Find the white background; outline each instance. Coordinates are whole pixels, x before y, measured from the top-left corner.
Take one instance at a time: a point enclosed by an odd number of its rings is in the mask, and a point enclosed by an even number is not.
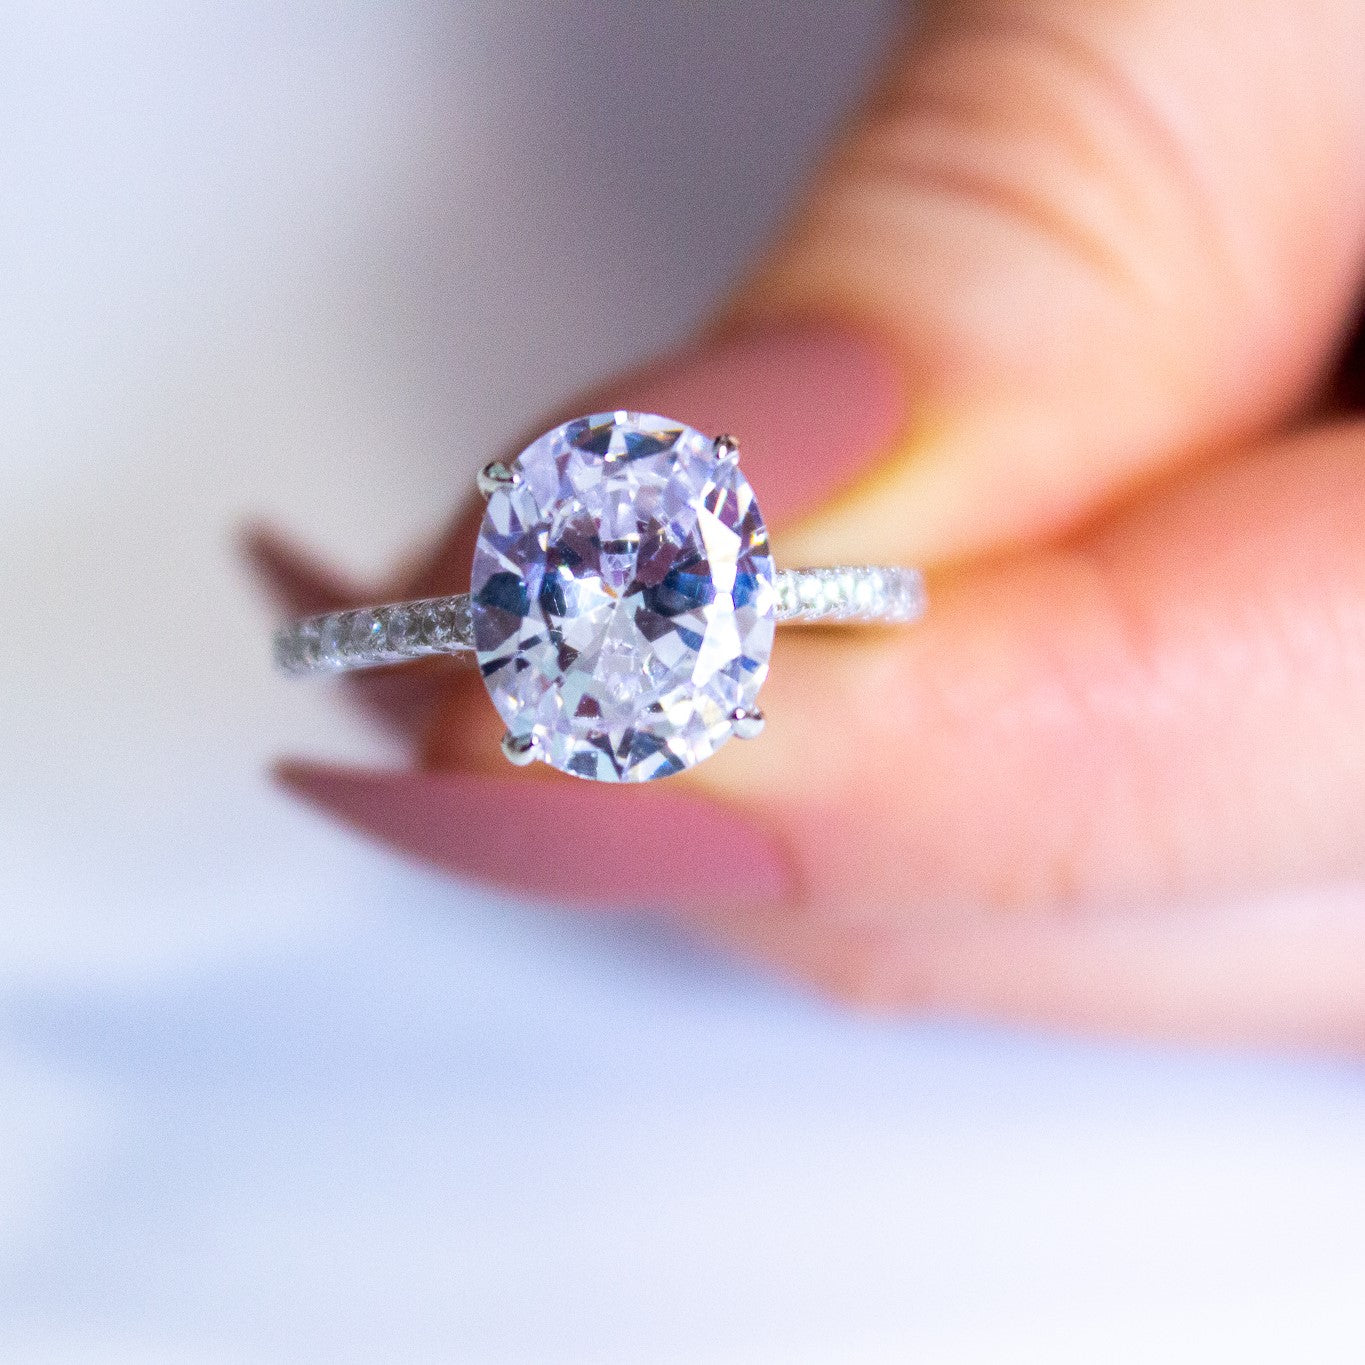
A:
[[[232,533],[249,514],[271,514],[362,574],[439,523],[481,459],[555,397],[688,329],[776,218],[817,145],[856,93],[887,21],[875,3],[341,3],[12,3],[0,11],[0,900],[0,1361],[604,1362],[1355,1361],[1365,1358],[1365,1074],[1348,1062],[1240,1058],[1051,1040],[950,1023],[856,1020],[679,944],[654,926],[556,914],[484,895],[405,866],[284,801],[262,777],[273,754],[396,759],[325,691],[276,682],[265,667],[267,617],[233,558]]]

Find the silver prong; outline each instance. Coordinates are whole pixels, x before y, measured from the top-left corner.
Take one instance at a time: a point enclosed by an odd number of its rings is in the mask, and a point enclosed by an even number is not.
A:
[[[495,492],[512,487],[517,481],[517,477],[511,469],[501,461],[493,461],[482,468],[477,476],[477,486],[480,493],[484,498],[491,497]]]
[[[763,730],[766,719],[763,712],[756,708],[737,708],[730,716],[736,737],[746,740],[756,738]]]
[[[516,766],[526,766],[535,760],[538,755],[536,743],[533,737],[528,735],[520,736],[508,732],[503,737],[501,743],[502,752],[509,762]]]
[[[737,460],[739,456],[739,442],[733,435],[723,434],[716,437],[713,443],[714,454],[718,460]]]

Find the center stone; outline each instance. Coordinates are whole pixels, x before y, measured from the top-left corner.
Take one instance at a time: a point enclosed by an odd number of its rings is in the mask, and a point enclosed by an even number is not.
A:
[[[737,459],[688,426],[654,415],[615,411],[570,421],[535,440],[510,466],[516,482],[490,496],[477,542],[470,590],[475,650],[491,698],[512,735],[533,740],[539,756],[556,768],[589,779],[624,782],[650,780],[686,769],[712,754],[734,732],[736,712],[751,710],[766,674],[775,628],[776,595],[766,527]]]

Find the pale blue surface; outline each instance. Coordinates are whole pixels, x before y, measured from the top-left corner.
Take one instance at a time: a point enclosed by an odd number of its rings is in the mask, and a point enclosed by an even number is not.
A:
[[[31,1342],[123,1349],[128,1359],[562,1360],[1177,1359],[1191,1337],[1263,1347],[1270,1329],[1284,1353],[1241,1358],[1296,1360],[1298,1342],[1339,1343],[1359,1328],[1365,1089],[1346,1066],[1221,1061],[1038,1041],[981,1030],[852,1020],[715,966],[646,929],[555,920],[505,906],[472,908],[426,877],[395,871],[356,892],[317,938],[167,976],[153,986],[16,993],[5,1012],[7,1108],[22,1111],[18,1156],[45,1171],[47,1189],[0,1275],[7,1358],[26,1359]]]
[[[777,214],[812,141],[850,96],[881,19],[875,5],[849,6],[846,32],[818,5],[227,5],[89,5],[13,4],[0,16],[0,148],[13,186],[0,217],[6,273],[0,321],[0,581],[14,603],[0,678],[0,1361],[600,1361],[1357,1361],[1365,1350],[1365,1075],[1347,1064],[1232,1059],[1051,1041],[984,1029],[852,1019],[705,956],[653,927],[541,914],[408,869],[281,800],[260,778],[273,752],[394,757],[322,690],[279,683],[266,670],[266,620],[229,555],[229,532],[246,512],[272,511],[369,569],[435,523],[487,453],[568,386],[686,328]],[[602,180],[659,214],[594,217]],[[680,82],[674,103],[654,96],[660,64]],[[585,316],[604,324],[601,346],[579,348]],[[687,215],[702,190],[724,213]]]

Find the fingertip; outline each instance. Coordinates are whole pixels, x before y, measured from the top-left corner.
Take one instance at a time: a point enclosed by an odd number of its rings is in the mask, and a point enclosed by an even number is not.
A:
[[[872,330],[838,322],[807,320],[725,331],[625,379],[607,390],[611,401],[639,410],[669,414],[711,435],[730,433],[739,440],[744,470],[761,498],[767,523],[780,526],[816,513],[900,448],[909,407],[904,368],[891,344]]]
[[[290,615],[306,615],[342,609],[365,600],[365,593],[358,585],[299,546],[290,536],[268,523],[257,521],[248,523],[238,531],[237,542],[240,555],[276,606]]]

